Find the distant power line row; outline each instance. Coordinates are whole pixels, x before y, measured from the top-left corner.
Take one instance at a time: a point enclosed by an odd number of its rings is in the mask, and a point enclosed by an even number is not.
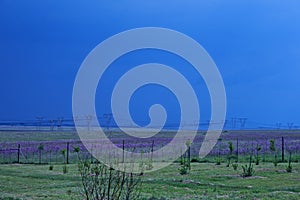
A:
[[[95,125],[95,122],[99,122],[103,127],[110,128],[116,128],[118,127],[114,120],[112,113],[106,113],[99,117],[90,115],[71,118],[58,117],[54,119],[48,119],[42,116],[38,116],[33,120],[23,120],[21,121],[17,120],[13,120],[9,121],[5,120],[0,121],[0,126],[29,126],[36,127],[37,130],[39,130],[43,127],[49,127],[49,130],[53,131],[56,127],[58,129],[65,126],[74,127],[76,122],[87,127],[91,127]],[[282,123],[278,122],[274,124],[268,124],[257,122],[249,121],[248,118],[242,117],[234,117],[221,121],[212,121],[200,122],[196,121],[192,122],[185,122],[180,126],[187,127],[200,127],[205,127],[224,124],[224,129],[244,129],[248,128],[269,129],[298,129],[299,127],[292,122]],[[179,127],[179,122],[168,122],[165,126],[165,128],[175,128]],[[125,119],[119,119],[122,123],[122,127],[131,127],[134,126]],[[137,124],[147,124],[147,121],[136,121]]]

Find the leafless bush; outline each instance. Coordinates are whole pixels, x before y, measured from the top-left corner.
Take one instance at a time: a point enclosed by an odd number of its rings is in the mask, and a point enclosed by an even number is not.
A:
[[[84,194],[87,200],[132,200],[139,199],[140,192],[140,188],[142,183],[141,176],[133,173],[128,173],[121,171],[119,171],[105,165],[105,164],[98,162],[92,163],[87,160],[83,160],[78,156],[79,160],[78,165],[79,170],[83,187]]]

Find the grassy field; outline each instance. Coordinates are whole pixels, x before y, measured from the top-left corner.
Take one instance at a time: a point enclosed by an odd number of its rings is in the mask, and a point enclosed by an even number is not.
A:
[[[27,131],[21,130],[17,131],[9,130],[11,131],[4,130],[0,130],[0,142],[4,142],[33,141],[48,141],[71,140],[79,140],[80,138],[75,130],[71,130],[65,131],[67,130],[44,131]],[[300,130],[229,130],[227,131],[223,131],[221,138],[223,137],[230,136],[234,138],[238,138],[253,139],[254,136],[260,135],[271,139],[275,137],[288,136],[299,140]],[[175,132],[164,132],[160,136],[167,137],[173,137]],[[119,137],[120,133],[114,132],[109,135],[111,135],[115,137]],[[205,135],[205,131],[199,131],[197,135]]]
[[[255,173],[253,177],[245,178],[240,177],[242,164],[239,164],[238,170],[234,171],[232,167],[226,167],[225,164],[218,166],[212,163],[192,163],[192,169],[188,175],[180,175],[178,170],[179,164],[173,164],[166,168],[155,172],[144,174],[143,179],[143,184],[141,190],[141,199],[149,199],[153,197],[152,199],[300,199],[300,163],[293,163],[293,172],[288,174],[285,170],[286,164],[281,163],[275,168],[272,163],[263,163],[259,166],[255,166]],[[9,165],[0,165],[0,199],[84,199],[81,188],[80,178],[77,169],[77,165],[68,165],[69,171],[66,175],[62,173],[62,165],[55,165],[53,171],[49,171],[49,165],[26,165],[13,164]]]
[[[292,173],[287,173],[286,170],[287,163],[280,163],[275,168],[273,164],[274,154],[269,152],[260,155],[261,159],[260,166],[255,166],[255,172],[254,176],[247,178],[241,177],[242,167],[245,163],[240,163],[237,172],[231,167],[226,167],[226,158],[227,154],[222,155],[222,165],[215,165],[218,156],[214,155],[203,159],[197,159],[200,163],[196,162],[192,164],[192,170],[186,175],[180,175],[178,169],[180,166],[178,162],[156,172],[147,173],[142,176],[143,180],[143,184],[141,190],[141,199],[147,200],[182,199],[300,199],[300,176],[299,131],[281,132],[283,131],[227,131],[222,134],[224,144],[216,148],[228,149],[228,141],[235,141],[235,138],[241,138],[240,143],[240,147],[239,162],[244,162],[249,159],[249,153],[255,146],[252,138],[265,137],[262,147],[269,148],[269,140],[276,137],[279,160],[280,158],[280,148],[281,136],[286,137],[287,147],[292,144],[295,148],[293,152],[292,159],[295,163],[292,163],[293,169]],[[78,140],[79,136],[73,131],[36,132],[18,131],[0,131],[0,149],[5,147],[11,142],[15,143],[22,142],[21,163],[24,162],[24,157],[30,158],[31,154],[26,151],[26,142],[36,151],[40,142],[44,142],[45,150],[49,145],[47,142],[53,141],[58,148],[56,154],[52,153],[52,159],[51,163],[54,164],[54,170],[50,171],[46,152],[42,152],[43,157],[42,161],[43,165],[34,164],[0,164],[0,200],[5,199],[84,199],[80,178],[76,163],[78,158],[72,159],[75,155],[71,147],[70,156],[73,164],[68,165],[68,173],[63,175],[62,171],[63,167],[62,163],[66,160],[61,156],[61,148],[66,148],[65,141]],[[2,152],[0,159],[4,163],[6,159],[11,159],[9,163],[16,162],[17,151],[13,151],[8,157],[6,152]],[[32,163],[38,163],[38,152],[34,152]],[[60,156],[59,162],[55,162],[55,156]],[[285,162],[288,158],[288,152],[286,151]],[[247,153],[242,154],[245,149]],[[118,138],[118,134],[113,135]],[[167,132],[164,136],[168,137]],[[243,141],[246,142],[243,146]]]

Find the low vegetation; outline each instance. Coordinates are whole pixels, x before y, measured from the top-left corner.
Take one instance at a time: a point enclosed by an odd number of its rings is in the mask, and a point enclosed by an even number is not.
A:
[[[255,175],[250,177],[241,178],[242,169],[238,167],[236,171],[223,165],[217,166],[213,163],[191,163],[191,169],[189,173],[183,176],[179,174],[178,169],[181,163],[174,163],[168,167],[151,173],[146,173],[142,176],[143,182],[139,190],[141,199],[147,200],[152,199],[249,199],[299,199],[300,189],[299,181],[300,163],[293,163],[293,171],[289,173],[285,171],[286,165],[278,165],[275,169],[272,163],[262,163],[258,166],[255,166]],[[29,165],[10,164],[8,165],[0,165],[0,199],[86,199],[82,185],[81,177],[76,164],[68,165],[69,172],[66,175],[61,172],[62,165],[54,165],[53,171],[49,171],[49,165]],[[238,163],[242,166],[249,163]]]

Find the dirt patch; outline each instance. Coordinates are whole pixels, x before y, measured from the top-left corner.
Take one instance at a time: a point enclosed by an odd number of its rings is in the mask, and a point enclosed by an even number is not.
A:
[[[250,177],[242,177],[240,178],[251,179],[265,179],[268,177],[256,176],[252,176]]]
[[[227,177],[232,177],[233,178],[240,177],[240,175],[236,174],[225,174],[223,175],[218,175],[212,176],[212,178],[216,178]]]
[[[227,195],[217,195],[216,198],[219,199],[226,199],[230,197]]]

